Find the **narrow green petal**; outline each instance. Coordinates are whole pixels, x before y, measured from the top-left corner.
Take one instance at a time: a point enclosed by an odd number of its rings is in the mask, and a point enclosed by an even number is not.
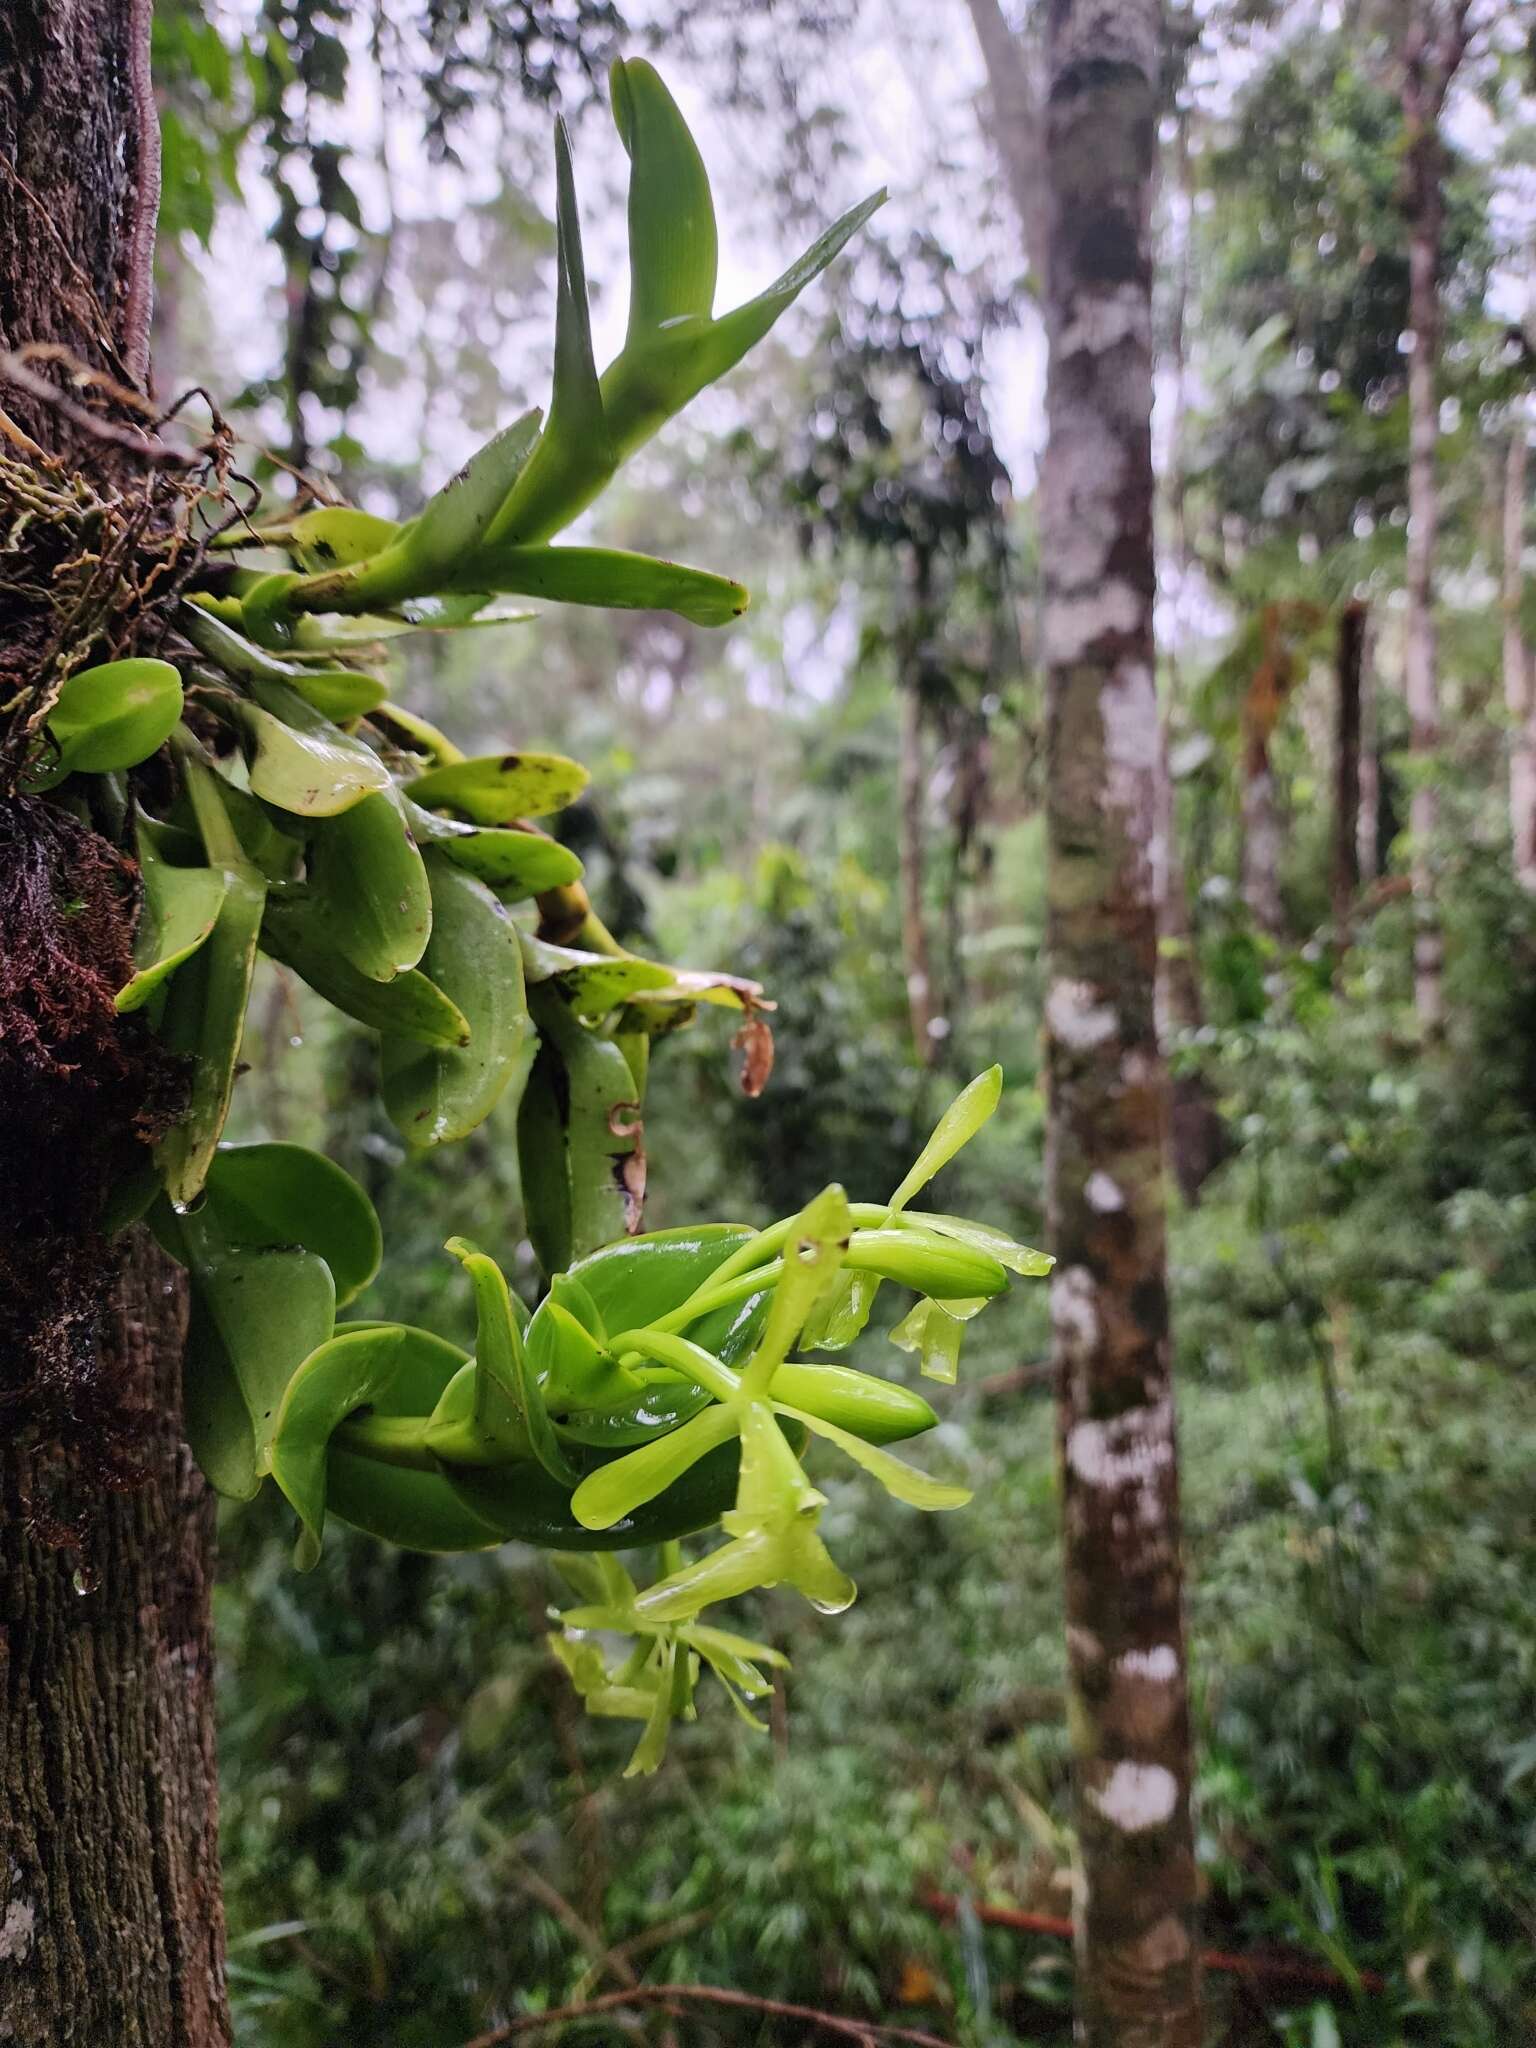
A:
[[[943,1113],[918,1158],[891,1198],[891,1211],[900,1210],[961,1150],[990,1118],[1000,1102],[1003,1080],[1001,1065],[995,1065],[971,1082]]]
[[[663,1492],[705,1455],[737,1434],[737,1418],[717,1403],[669,1433],[590,1474],[576,1488],[571,1501],[572,1514],[583,1527],[606,1529]]]
[[[887,1452],[816,1416],[775,1402],[777,1411],[803,1423],[809,1430],[831,1442],[873,1476],[897,1499],[913,1507],[934,1512],[965,1506],[973,1496],[971,1488],[935,1479],[908,1465]]]

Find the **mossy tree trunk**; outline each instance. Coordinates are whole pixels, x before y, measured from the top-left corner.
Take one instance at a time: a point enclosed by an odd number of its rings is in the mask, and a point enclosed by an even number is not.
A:
[[[1170,1380],[1163,1158],[1168,1095],[1154,1017],[1157,939],[1154,843],[1159,726],[1153,660],[1151,211],[1161,16],[1160,0],[1052,0],[1047,55],[1049,434],[1043,479],[1049,775],[1048,1196],[1057,1269],[1051,1296],[1059,1392],[1069,1676],[1082,1882],[1078,1916],[1078,2039],[1090,2048],[1193,2048],[1201,2033],[1175,1431]]]
[[[115,1017],[110,997],[127,972],[133,910],[132,863],[65,807],[12,793],[0,797],[0,1173],[8,1203],[0,1270],[0,2037],[28,2048],[217,2048],[228,2040],[217,1850],[209,1617],[212,1505],[179,1435],[179,1355],[186,1308],[179,1276],[139,1231],[110,1245],[101,1228],[105,1190],[132,1165],[166,1103],[166,1077],[141,1026]],[[79,422],[111,386],[145,388],[158,144],[148,70],[150,0],[9,0],[0,11],[0,409],[0,528],[10,533],[29,462],[40,477],[84,476],[104,496],[133,472],[118,413],[118,440]],[[47,655],[48,619],[23,601],[13,578],[0,598],[0,702],[32,687]]]

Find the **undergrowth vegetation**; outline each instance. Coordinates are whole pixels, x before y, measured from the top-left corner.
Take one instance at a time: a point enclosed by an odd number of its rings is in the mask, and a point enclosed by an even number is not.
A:
[[[620,1786],[625,1730],[579,1720],[542,1640],[559,1581],[526,1549],[433,1562],[343,1537],[309,1582],[291,1578],[276,1517],[259,1503],[229,1514],[221,1628],[226,1670],[225,1823],[242,2039],[287,2048],[441,2048],[512,2012],[646,1978],[706,1982],[945,2028],[964,2044],[1069,2039],[1070,1949],[1062,1940],[984,1926],[968,1904],[1067,1914],[1071,1886],[1053,1438],[1043,1302],[1026,1294],[971,1338],[937,1448],[978,1497],[967,1516],[912,1518],[812,1455],[828,1539],[861,1584],[861,1601],[833,1628],[783,1591],[744,1602],[745,1627],[790,1656],[761,1737],[720,1716],[680,1729],[656,1779]],[[1536,1541],[1530,1508],[1536,1267],[1529,1213],[1536,1130],[1526,1059],[1533,921],[1485,857],[1471,855],[1454,883],[1459,1042],[1435,1067],[1413,1054],[1390,909],[1341,961],[1246,941],[1259,963],[1234,996],[1211,960],[1212,1024],[1186,1055],[1216,1079],[1237,1148],[1197,1207],[1177,1219],[1173,1250],[1208,1944],[1334,1973],[1333,1985],[1211,1974],[1214,2040],[1497,2048],[1527,2038],[1536,2008],[1536,1647],[1529,1624]],[[780,995],[788,1129],[835,1129],[851,1175],[877,1184],[922,1117],[922,1083],[899,1056],[899,1027],[866,1010],[856,966],[829,981],[818,949],[849,878],[802,871],[792,889],[777,858],[746,888],[716,889],[715,924],[751,929],[747,961]],[[440,1260],[427,1255],[448,1199],[500,1219],[493,1239],[518,1274],[516,1185],[495,1119],[452,1171],[395,1162],[350,1083],[359,1048],[339,1032],[320,1058],[294,1059],[280,1113],[301,1133],[327,1118],[340,1155],[369,1178],[393,1237],[422,1242],[367,1299],[371,1314],[454,1316]],[[699,1188],[750,1222],[772,1209],[787,1126],[736,1106],[717,1048],[702,1041],[669,1063],[666,1127],[688,1135],[656,1159],[656,1221]],[[1017,1072],[997,1118],[940,1190],[1028,1235],[1039,1228],[1039,1096]],[[995,1003],[971,1016],[966,1057],[1028,1034]],[[653,886],[651,914],[699,919],[702,884]],[[775,2042],[774,2021],[729,2020],[714,2038]],[[959,1920],[938,1917],[931,1893],[960,1898]]]

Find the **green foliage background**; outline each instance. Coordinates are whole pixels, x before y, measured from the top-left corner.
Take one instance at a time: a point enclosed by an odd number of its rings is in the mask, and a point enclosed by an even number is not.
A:
[[[1411,1031],[1404,906],[1379,896],[1344,955],[1327,925],[1328,643],[1311,643],[1272,750],[1286,835],[1284,936],[1257,932],[1237,892],[1243,633],[1262,602],[1366,594],[1375,609],[1388,843],[1407,801],[1391,594],[1401,578],[1403,255],[1393,212],[1396,112],[1372,77],[1373,51],[1306,28],[1216,117],[1200,111],[1191,346],[1204,384],[1186,439],[1186,517],[1225,612],[1184,642],[1170,684],[1178,811],[1207,1021],[1175,1053],[1216,1090],[1233,1152],[1172,1238],[1208,1915],[1213,1946],[1297,1951],[1380,1991],[1244,1993],[1213,1978],[1214,2037],[1235,2043],[1507,2048],[1536,2032],[1536,1675],[1531,1390],[1536,1361],[1536,913],[1509,881],[1484,473],[1512,388],[1484,302],[1496,157],[1456,168],[1448,362],[1461,420],[1448,429],[1444,885],[1453,1043],[1425,1063]],[[926,1888],[1065,1913],[1069,1867],[1051,1403],[1043,1380],[988,1388],[1047,1349],[1039,1299],[979,1326],[945,1416],[945,1450],[979,1489],[965,1515],[919,1519],[818,1470],[861,1601],[834,1624],[779,1596],[759,1597],[746,1624],[796,1659],[765,1740],[718,1713],[681,1732],[658,1778],[619,1786],[626,1732],[581,1721],[540,1641],[554,1587],[530,1552],[433,1562],[342,1539],[299,1581],[271,1501],[226,1514],[220,1610],[225,1848],[241,2041],[285,2048],[445,2048],[515,2012],[642,1976],[702,1980],[928,2026],[969,2044],[1069,2039],[1066,1946],[934,1920]],[[856,269],[830,322],[775,342],[712,418],[677,429],[605,503],[597,539],[666,553],[703,529],[721,568],[750,563],[756,607],[730,642],[649,617],[565,619],[415,651],[406,696],[479,750],[507,728],[587,761],[595,790],[567,824],[619,936],[760,978],[777,999],[778,1070],[760,1103],[740,1099],[718,1034],[697,1030],[660,1049],[650,1086],[651,1222],[779,1212],[835,1159],[856,1196],[888,1188],[951,1080],[1000,1058],[1009,1091],[950,1199],[1032,1239],[1041,1229],[1039,720],[1031,505],[1009,495],[988,429],[985,334],[1022,317],[1013,274],[912,240]],[[467,1296],[439,1247],[464,1221],[530,1287],[510,1131],[497,1118],[446,1159],[407,1162],[371,1103],[368,1046],[274,976],[252,1010],[243,1132],[319,1143],[378,1201],[392,1257],[362,1309],[466,1335]],[[266,9],[245,40],[163,5],[172,230],[194,238],[299,147],[262,98],[303,9]],[[406,512],[416,508],[404,466],[367,455],[367,392],[399,388],[399,332],[383,303],[346,388],[308,380],[291,346],[250,392],[256,428]],[[926,906],[946,1022],[936,1075],[912,1056],[897,905],[898,689],[923,692],[928,760]],[[670,25],[758,115],[787,215],[838,126],[835,107],[786,122],[749,37],[727,63],[705,7]],[[514,173],[544,93],[504,48],[501,224],[538,304],[548,225]],[[784,73],[847,29],[838,10],[785,10]],[[417,114],[444,147],[464,109],[424,65]],[[474,377],[439,349],[424,379],[473,417]],[[770,2022],[683,2022],[685,2040],[783,2041]],[[390,258],[400,306],[435,283],[421,243]],[[313,7],[308,29],[362,62],[351,11]],[[1509,153],[1527,146],[1504,86],[1479,79]],[[1298,10],[1240,8],[1213,32],[1241,37]],[[283,244],[289,277],[311,278],[314,252]],[[329,303],[362,287],[368,242]],[[930,598],[911,601],[915,556],[928,557]]]

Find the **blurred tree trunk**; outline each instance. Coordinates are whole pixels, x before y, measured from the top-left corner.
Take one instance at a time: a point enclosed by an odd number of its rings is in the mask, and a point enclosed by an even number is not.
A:
[[[1170,758],[1173,719],[1179,693],[1179,647],[1175,643],[1165,662],[1167,685],[1159,726],[1157,821],[1153,878],[1158,908],[1159,947],[1156,1010],[1160,1043],[1166,1051],[1176,1037],[1190,1039],[1203,1027],[1205,1014],[1181,848]],[[1189,537],[1184,453],[1187,410],[1186,320],[1192,279],[1192,195],[1188,111],[1177,107],[1174,159],[1176,190],[1182,202],[1169,355],[1173,374],[1173,410],[1167,483],[1172,545],[1179,602],[1195,569]],[[1204,1072],[1189,1066],[1173,1075],[1170,1093],[1170,1158],[1184,1201],[1196,1204],[1205,1183],[1230,1151],[1230,1140],[1210,1081]]]
[[[1274,602],[1264,605],[1260,622],[1260,655],[1244,701],[1241,767],[1241,894],[1257,929],[1277,939],[1285,927],[1279,880],[1283,838],[1270,751],[1270,742],[1294,682],[1294,659],[1288,642],[1286,607]]]
[[[179,1362],[185,1307],[180,1278],[139,1230],[109,1246],[100,1227],[106,1190],[141,1149],[163,1077],[139,1021],[117,1018],[110,997],[128,970],[133,905],[124,858],[58,804],[0,794],[0,1179],[14,1195],[0,1249],[0,2037],[24,2048],[221,2048],[228,2040],[217,1851],[210,1627],[212,1504],[179,1436]],[[10,0],[0,11],[0,350],[51,343],[93,378],[146,387],[159,138],[148,74],[150,0]],[[7,462],[40,467],[33,443],[109,497],[141,476],[109,442],[69,426],[47,394],[0,368]],[[41,641],[23,579],[0,595],[0,698],[31,684]]]
[[[1159,726],[1153,663],[1151,212],[1158,104],[1160,0],[1056,0],[1049,13],[1047,147],[1049,373],[1042,520],[1048,675],[1048,1197],[1057,1268],[1052,1290],[1053,1344],[1058,1374],[1067,1633],[1082,1883],[1078,1915],[1077,2039],[1088,2048],[1194,2048],[1201,2033],[1176,1447],[1170,1372],[1164,1174],[1167,1092],[1155,1021],[1157,906],[1152,872]]]
[[[1401,100],[1405,126],[1404,201],[1409,237],[1409,305],[1412,347],[1409,359],[1409,513],[1406,578],[1405,678],[1415,776],[1410,802],[1411,874],[1415,908],[1414,993],[1421,1030],[1428,1042],[1439,1038],[1444,1028],[1443,937],[1435,901],[1435,839],[1439,818],[1436,758],[1441,739],[1434,592],[1439,507],[1436,462],[1439,425],[1438,360],[1441,321],[1439,295],[1443,217],[1443,156],[1439,125],[1448,89],[1466,48],[1468,0],[1409,0],[1402,50]]]
[[[1044,292],[1048,245],[1044,162],[1043,83],[1035,50],[1008,26],[997,0],[967,0],[987,74],[991,134],[1022,229],[1026,258],[1040,293]]]
[[[1336,628],[1336,710],[1331,898],[1336,942],[1341,948],[1348,944],[1354,905],[1360,883],[1362,685],[1368,612],[1365,603],[1351,598],[1341,609]]]
[[[1512,425],[1505,459],[1502,538],[1503,684],[1509,720],[1509,802],[1514,873],[1522,888],[1536,892],[1536,693],[1533,689],[1532,665],[1522,621],[1523,563],[1527,484],[1527,448],[1525,420],[1518,417]]]
[[[1376,678],[1372,649],[1373,634],[1367,617],[1359,681],[1361,738],[1360,743],[1357,842],[1358,875],[1362,884],[1376,880],[1380,870],[1382,790]]]
[[[908,571],[909,599],[901,652],[899,758],[899,869],[903,966],[914,1049],[921,1065],[931,1064],[938,1048],[933,1031],[932,975],[924,899],[926,864],[925,806],[927,785],[923,709],[924,652],[930,629],[931,573],[926,551],[914,548]]]

